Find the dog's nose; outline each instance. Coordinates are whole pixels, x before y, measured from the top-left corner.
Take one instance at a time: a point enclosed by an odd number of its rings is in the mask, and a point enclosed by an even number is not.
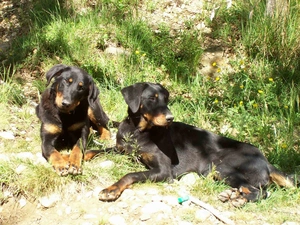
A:
[[[167,116],[166,114],[166,119],[168,123],[169,123],[173,122],[174,116],[172,114],[168,114]]]
[[[64,99],[62,102],[62,106],[67,107],[69,107],[71,104],[69,101]]]

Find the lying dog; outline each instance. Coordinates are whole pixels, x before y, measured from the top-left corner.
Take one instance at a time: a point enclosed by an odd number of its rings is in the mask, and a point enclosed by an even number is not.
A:
[[[127,187],[136,182],[143,182],[147,180],[156,181],[170,181],[188,172],[194,172],[205,176],[214,170],[216,179],[225,181],[233,189],[221,193],[220,198],[223,201],[233,201],[235,206],[239,206],[248,201],[255,201],[262,197],[266,197],[266,187],[270,182],[274,182],[279,185],[289,187],[293,186],[293,182],[269,163],[260,151],[254,146],[214,134],[205,130],[179,122],[173,122],[173,116],[167,106],[169,94],[167,90],[159,84],[147,83],[137,83],[121,90],[128,107],[128,117],[120,124],[117,136],[117,146],[119,150],[128,153],[136,151],[140,159],[147,167],[149,171],[129,173],[123,177],[113,185],[101,191],[99,195],[99,199],[105,201],[111,201],[116,200]],[[138,148],[133,150],[134,142],[138,143]],[[127,140],[131,137],[131,141]]]
[[[98,130],[101,139],[106,139],[110,138],[110,133],[107,126],[109,119],[103,110],[98,97],[99,91],[90,75],[82,69],[77,67],[58,64],[53,67],[46,73],[47,87],[53,78],[56,78],[50,88],[46,89],[42,94],[40,103],[36,108],[36,113],[41,122],[40,134],[42,141],[42,154],[52,165],[55,170],[58,174],[63,176],[69,174],[77,175],[82,173],[81,164],[87,144],[87,140],[90,130],[90,126],[94,127]],[[59,151],[65,149],[72,149],[70,155],[61,155]],[[89,161],[89,155],[84,158]]]

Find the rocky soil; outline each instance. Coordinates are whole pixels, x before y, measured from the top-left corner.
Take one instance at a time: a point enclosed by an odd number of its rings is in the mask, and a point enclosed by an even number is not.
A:
[[[2,187],[7,198],[7,202],[0,207],[0,224],[13,225],[17,224],[19,225],[60,224],[88,225],[105,224],[117,225],[134,224],[148,225],[157,224],[170,224],[191,225],[196,221],[200,223],[204,222],[207,224],[223,224],[220,220],[209,211],[206,210],[188,200],[181,204],[177,201],[179,196],[188,196],[190,187],[200,178],[194,174],[189,174],[173,184],[164,184],[163,189],[163,194],[161,189],[147,185],[142,187],[125,190],[121,197],[115,202],[103,202],[99,201],[97,196],[104,186],[93,185],[85,186],[79,186],[78,183],[72,183],[65,187],[63,191],[58,191],[47,196],[44,196],[38,199],[29,199],[22,195],[14,197],[11,190],[6,187]],[[18,153],[19,154],[0,155],[0,162],[8,160],[12,157],[31,160],[33,162],[49,166],[40,153],[34,154],[28,152]],[[221,219],[225,218],[229,221],[232,213],[228,211],[218,212]],[[105,161],[101,163],[101,167],[108,169],[115,164],[111,161]],[[25,165],[21,164],[16,167],[16,171],[19,175],[27,169]],[[165,194],[167,193],[178,193],[176,194]]]

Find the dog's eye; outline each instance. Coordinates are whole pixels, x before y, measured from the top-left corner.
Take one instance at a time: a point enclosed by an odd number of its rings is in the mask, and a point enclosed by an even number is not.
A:
[[[64,79],[62,83],[65,85],[70,85],[71,84],[69,80],[70,79]]]
[[[150,97],[149,98],[150,101],[155,101],[156,99],[156,97],[154,96],[152,96]]]

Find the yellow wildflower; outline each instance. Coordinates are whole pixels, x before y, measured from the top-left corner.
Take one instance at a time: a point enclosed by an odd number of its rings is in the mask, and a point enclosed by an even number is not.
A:
[[[284,143],[280,146],[284,149],[286,149],[288,147],[287,144]]]
[[[271,82],[274,82],[273,78],[269,78],[270,83]]]
[[[286,105],[283,106],[285,107],[283,108],[288,109],[288,106]]]
[[[136,56],[137,55],[140,53],[137,49],[135,52]]]
[[[243,105],[243,101],[240,101],[239,104],[241,107]]]
[[[259,95],[260,94],[263,94],[263,91],[262,90],[258,90]]]
[[[257,103],[253,103],[252,107],[253,105],[253,108],[258,108],[258,104]]]
[[[240,85],[240,89],[243,89],[244,87],[244,85]]]
[[[220,73],[221,71],[221,69],[219,68],[217,68],[217,73]]]
[[[218,104],[219,100],[218,102],[218,99],[215,99],[214,102],[216,104]]]
[[[216,77],[215,80],[218,81],[220,80],[220,77]]]
[[[216,61],[215,63],[214,61],[212,64],[213,67],[216,67],[217,65]]]

